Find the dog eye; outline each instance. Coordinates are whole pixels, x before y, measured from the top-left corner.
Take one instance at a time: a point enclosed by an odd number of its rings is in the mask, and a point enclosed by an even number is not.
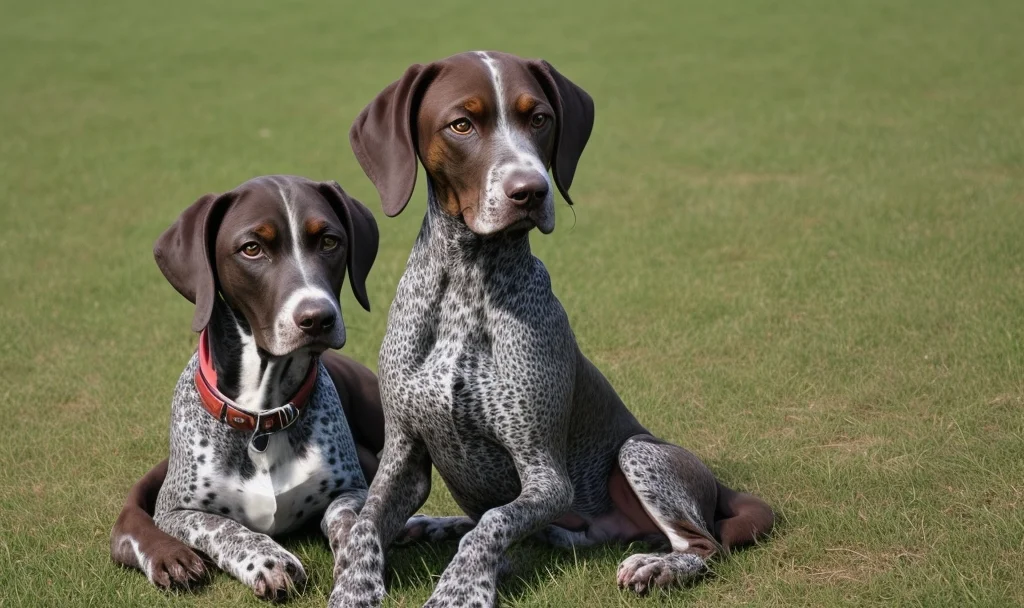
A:
[[[540,128],[546,125],[548,121],[549,117],[544,114],[534,114],[531,119],[531,126],[534,128]]]
[[[331,251],[337,248],[338,244],[338,239],[334,237],[330,236],[324,236],[321,241],[321,251]]]
[[[260,256],[262,252],[262,248],[258,243],[254,242],[248,242],[241,248],[241,252],[247,257],[251,258],[255,258]]]
[[[472,124],[468,119],[462,118],[452,122],[449,126],[449,128],[456,133],[463,135],[468,134],[472,129]]]

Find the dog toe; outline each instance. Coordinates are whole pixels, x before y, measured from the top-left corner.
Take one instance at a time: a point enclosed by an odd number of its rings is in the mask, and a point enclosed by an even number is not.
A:
[[[703,559],[697,555],[686,553],[672,553],[668,554],[638,554],[628,557],[620,564],[616,579],[620,588],[628,588],[641,596],[656,588],[665,588],[685,583],[704,572],[706,565]]]
[[[150,574],[150,579],[156,586],[166,589],[176,587],[187,587],[204,579],[206,575],[206,569],[204,563],[192,550],[183,546],[158,548],[152,552],[156,555],[149,564]]]
[[[421,514],[416,514],[408,520],[402,531],[396,539],[393,544],[397,546],[403,546],[417,541],[425,534],[429,521],[428,517]]]
[[[258,571],[253,577],[252,588],[257,596],[263,599],[278,602],[286,601],[290,595],[306,583],[306,573],[298,560],[289,554],[282,554],[256,560],[254,569]]]

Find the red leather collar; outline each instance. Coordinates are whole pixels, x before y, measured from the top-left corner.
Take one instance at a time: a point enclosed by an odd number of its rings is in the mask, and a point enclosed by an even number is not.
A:
[[[199,364],[196,371],[195,381],[203,406],[210,415],[238,431],[253,431],[252,444],[259,452],[266,448],[266,438],[271,434],[289,427],[297,420],[312,393],[318,374],[318,358],[314,357],[303,383],[289,401],[282,406],[267,411],[253,412],[239,406],[220,392],[217,387],[217,377],[210,352],[208,331],[204,329],[200,334],[199,345]]]

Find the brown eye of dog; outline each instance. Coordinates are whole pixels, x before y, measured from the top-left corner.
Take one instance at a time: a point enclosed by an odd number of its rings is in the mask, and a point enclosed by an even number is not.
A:
[[[321,242],[321,251],[331,251],[335,249],[338,245],[338,241],[335,237],[329,236],[324,236]]]
[[[544,114],[534,114],[531,119],[531,126],[534,128],[540,128],[546,125],[548,120],[548,116]]]
[[[262,248],[258,243],[254,242],[251,242],[244,244],[241,250],[244,255],[251,258],[255,258],[259,256],[262,252]]]
[[[472,125],[468,119],[463,118],[455,121],[449,125],[452,131],[459,134],[464,135],[469,133],[472,129]]]

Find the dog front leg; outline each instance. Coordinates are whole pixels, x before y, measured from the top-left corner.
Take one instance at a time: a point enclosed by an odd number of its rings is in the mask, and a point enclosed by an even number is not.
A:
[[[334,499],[325,511],[321,524],[321,530],[329,542],[335,562],[333,580],[336,582],[345,568],[344,551],[350,531],[367,499],[367,490],[363,487],[348,489]]]
[[[152,518],[158,494],[166,476],[169,460],[164,459],[138,481],[130,490],[122,510],[111,531],[111,556],[113,561],[124,566],[137,568],[145,573],[150,582],[159,587],[186,586],[205,579],[207,575],[204,563],[193,551],[179,540],[165,533],[157,527]]]
[[[385,551],[402,530],[408,518],[425,502],[430,490],[430,460],[424,445],[410,437],[389,431],[385,444],[380,465],[376,476],[371,484],[365,504],[349,534],[343,554],[342,572],[337,578],[329,602],[329,608],[366,608],[380,605],[385,593],[384,583]]]
[[[247,585],[261,598],[279,601],[286,600],[293,590],[305,583],[306,575],[300,561],[268,536],[251,530],[236,521],[215,514],[191,510],[174,510],[157,514],[155,521],[162,530],[209,556],[219,567]]]
[[[538,455],[534,462],[517,463],[522,487],[520,495],[510,503],[485,512],[474,529],[465,535],[453,560],[445,570],[434,592],[424,607],[436,608],[462,606],[495,606],[497,602],[497,581],[504,554],[512,543],[535,532],[564,514],[572,507],[573,489],[566,471],[556,460],[545,455]]]

